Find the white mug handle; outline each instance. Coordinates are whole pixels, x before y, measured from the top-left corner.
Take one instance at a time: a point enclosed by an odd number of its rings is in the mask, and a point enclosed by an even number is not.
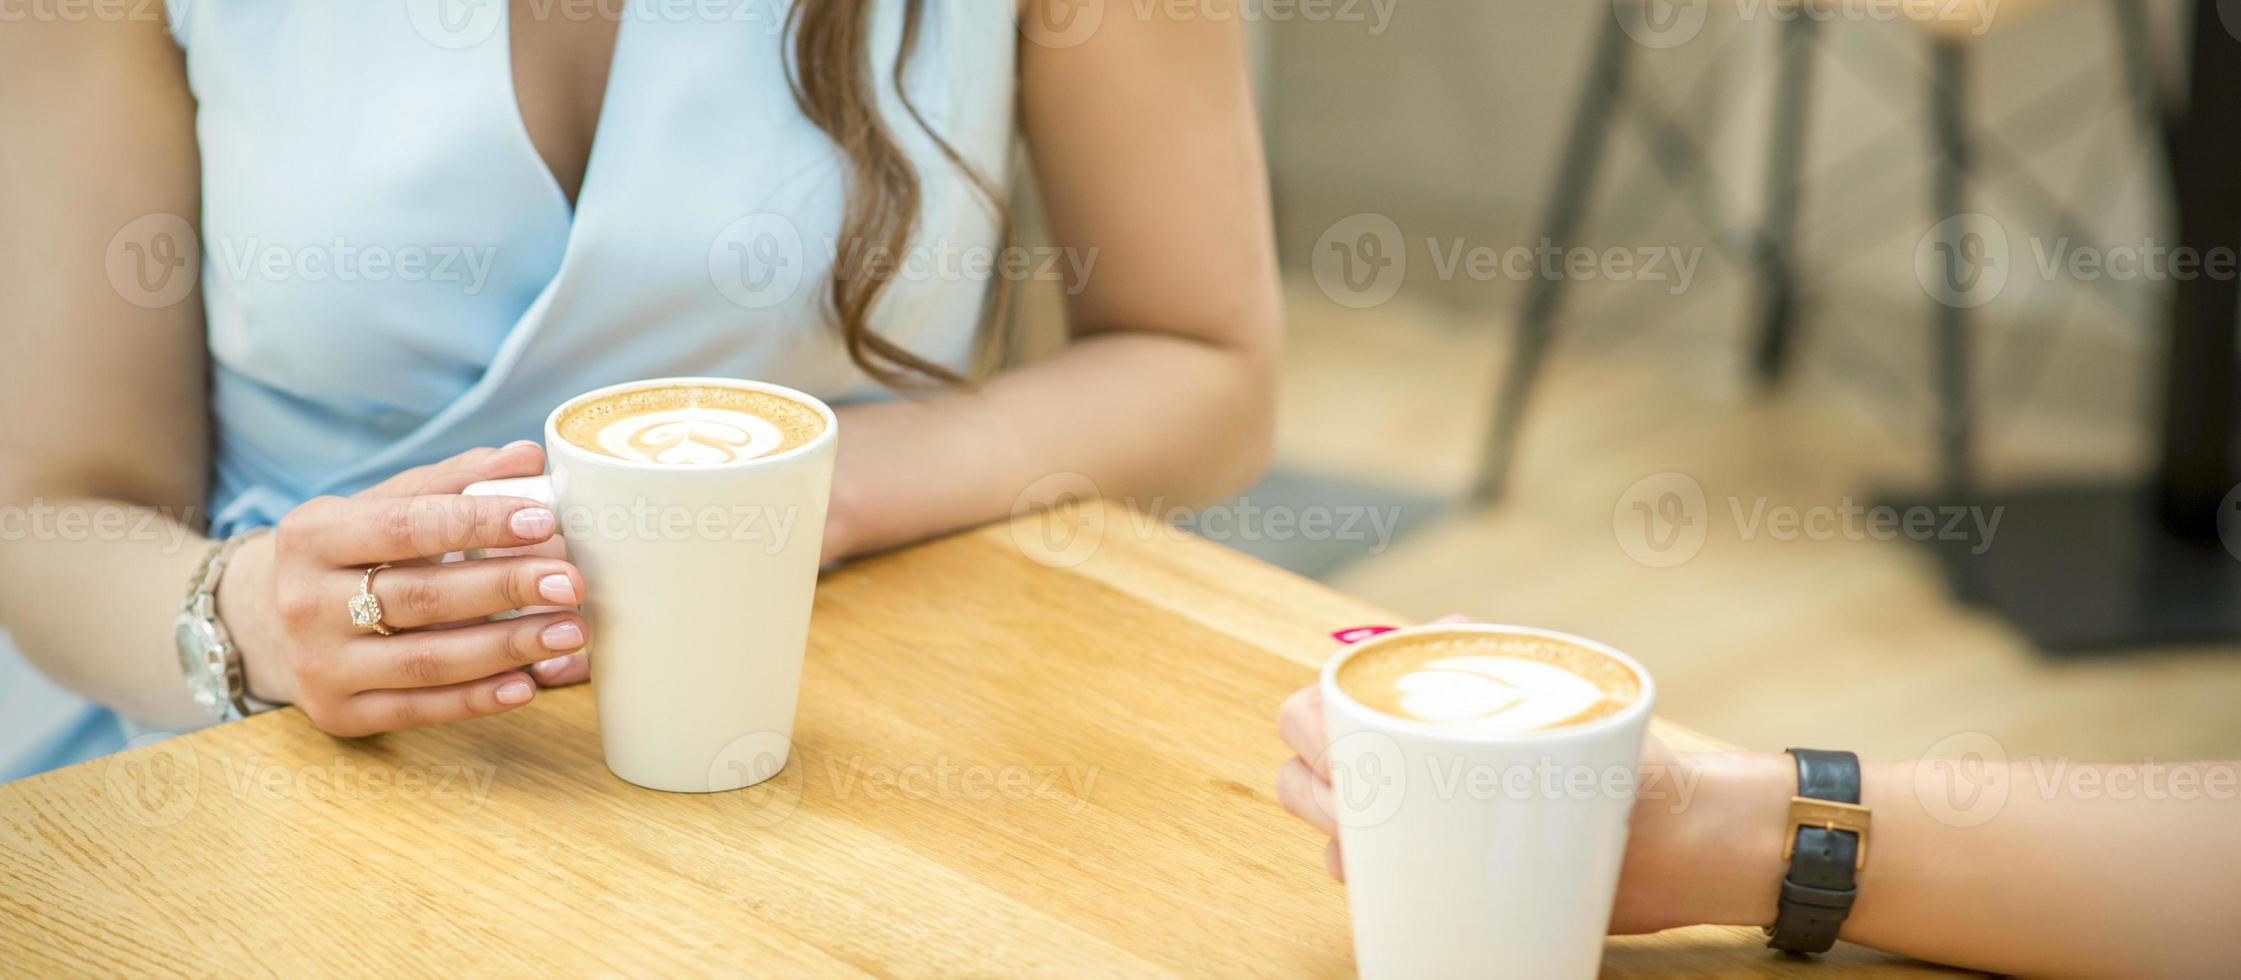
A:
[[[507,496],[531,499],[557,511],[557,503],[549,474],[532,477],[513,478],[479,482],[466,487],[461,493],[466,496]],[[463,560],[477,560],[487,557],[487,549],[471,549],[462,553]],[[508,610],[487,618],[494,620],[511,619],[524,614],[518,610]]]

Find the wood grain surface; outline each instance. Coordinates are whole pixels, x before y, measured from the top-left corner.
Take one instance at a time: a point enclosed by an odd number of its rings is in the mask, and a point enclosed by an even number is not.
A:
[[[1374,608],[1120,509],[1094,505],[967,533],[829,572],[819,588],[792,762],[776,779],[750,790],[702,796],[653,793],[616,780],[602,766],[588,688],[543,692],[531,706],[494,718],[353,742],[326,737],[293,711],[277,711],[0,787],[0,975],[285,974],[753,974],[1341,976],[1352,972],[1343,890],[1321,870],[1321,840],[1275,805],[1272,774],[1289,753],[1274,733],[1276,708],[1333,649],[1330,630],[1390,619]],[[1701,928],[1611,941],[1604,968],[1609,976],[1724,973],[1808,976],[1939,972],[1849,946],[1813,962],[1768,953],[1749,929]],[[1717,744],[1668,725],[1660,730],[1679,747]]]

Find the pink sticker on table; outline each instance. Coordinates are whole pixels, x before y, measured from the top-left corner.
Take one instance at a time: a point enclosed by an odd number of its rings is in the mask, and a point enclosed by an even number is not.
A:
[[[1343,644],[1352,644],[1385,633],[1395,631],[1397,627],[1385,625],[1363,625],[1332,632],[1331,637]]]

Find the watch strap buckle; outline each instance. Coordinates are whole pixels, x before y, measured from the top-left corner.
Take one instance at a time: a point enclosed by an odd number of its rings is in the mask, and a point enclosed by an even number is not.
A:
[[[1855,872],[1863,869],[1867,852],[1871,813],[1868,807],[1858,804],[1793,795],[1790,802],[1782,857],[1785,864],[1793,858],[1800,830],[1814,827],[1830,832],[1851,832],[1857,837],[1857,844],[1853,866]]]

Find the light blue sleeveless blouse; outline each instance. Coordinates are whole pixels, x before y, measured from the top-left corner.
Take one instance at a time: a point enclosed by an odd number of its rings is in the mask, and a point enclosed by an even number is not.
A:
[[[195,99],[202,168],[203,288],[213,380],[213,534],[268,524],[313,495],[354,493],[396,472],[474,447],[539,436],[544,415],[569,395],[611,383],[665,375],[735,376],[781,382],[837,403],[881,396],[881,388],[853,365],[824,310],[847,185],[845,157],[796,108],[788,83],[785,0],[631,0],[621,24],[597,134],[574,211],[530,141],[515,102],[505,0],[304,3],[293,0],[167,0]],[[883,295],[873,326],[917,354],[960,370],[968,366],[988,282],[956,275],[956,255],[999,248],[999,225],[978,190],[906,111],[889,84],[902,30],[901,0],[877,6],[870,33],[886,126],[912,157],[924,186],[918,254]],[[1008,0],[929,0],[904,85],[921,116],[985,176],[1003,183],[1014,126],[1017,34]],[[37,733],[0,732],[0,778],[37,771],[116,745],[97,709],[87,707]],[[27,670],[13,650],[0,649],[0,677]]]

